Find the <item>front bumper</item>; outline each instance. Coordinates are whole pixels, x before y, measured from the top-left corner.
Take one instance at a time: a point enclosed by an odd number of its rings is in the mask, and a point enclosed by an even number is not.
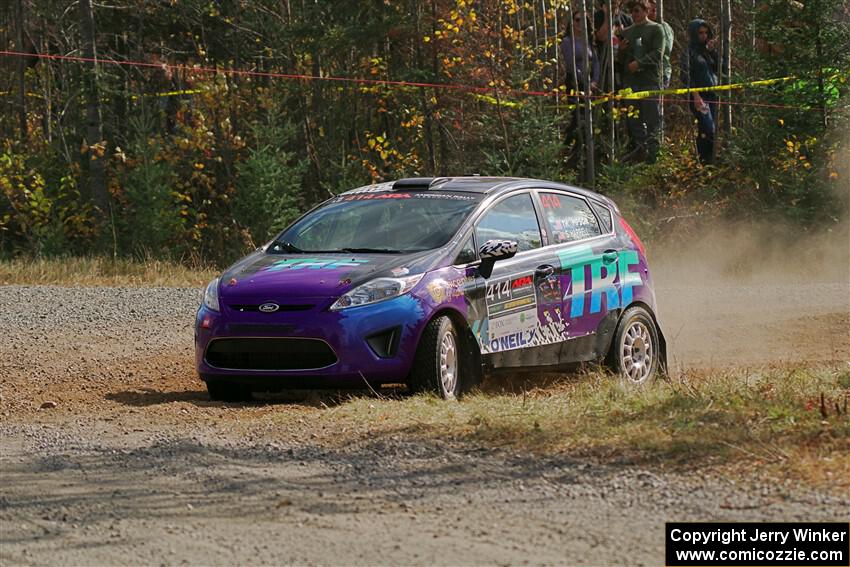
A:
[[[310,310],[282,311],[271,313],[241,311],[223,303],[221,312],[212,311],[203,305],[197,312],[195,328],[195,355],[196,369],[203,380],[231,380],[271,389],[328,385],[344,387],[362,386],[365,380],[372,384],[404,382],[409,374],[419,339],[427,321],[420,301],[408,294],[379,303],[332,312],[328,310],[334,298],[313,299]],[[255,344],[265,342],[263,354],[254,357],[240,352],[228,353],[229,359],[215,353],[225,344],[230,351],[241,349],[240,345]],[[299,352],[300,345],[316,345],[325,344],[333,356],[323,358],[305,350]],[[275,344],[286,344],[279,339],[299,339],[306,342],[291,341],[297,347],[272,353]]]

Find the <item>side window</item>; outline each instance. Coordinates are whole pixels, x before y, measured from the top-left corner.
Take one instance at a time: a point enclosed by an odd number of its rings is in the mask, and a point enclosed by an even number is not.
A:
[[[600,235],[601,231],[595,216],[586,202],[582,199],[561,194],[551,193],[541,193],[540,198],[543,209],[545,221],[552,236],[552,242],[555,244],[575,241]]]
[[[610,210],[605,206],[592,200],[591,202],[592,206],[597,215],[602,226],[603,232],[607,233],[612,231],[612,216]]]
[[[512,240],[518,242],[518,252],[539,248],[541,244],[541,234],[536,214],[530,194],[526,193],[505,199],[494,206],[485,214],[476,227],[476,236],[480,245],[491,239]]]
[[[464,243],[453,263],[455,265],[466,264],[475,261],[477,257],[472,234],[471,233]]]

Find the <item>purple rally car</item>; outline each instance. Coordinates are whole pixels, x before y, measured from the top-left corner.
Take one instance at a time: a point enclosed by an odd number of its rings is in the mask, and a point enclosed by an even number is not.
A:
[[[477,384],[487,370],[561,366],[582,361],[603,360],[632,383],[643,383],[665,367],[665,342],[656,318],[655,298],[643,246],[610,199],[587,190],[539,180],[506,178],[463,177],[455,178],[415,178],[359,188],[334,197],[302,216],[272,241],[236,263],[208,285],[196,319],[196,367],[213,400],[248,400],[252,392],[325,386],[343,387],[402,383],[452,399]]]

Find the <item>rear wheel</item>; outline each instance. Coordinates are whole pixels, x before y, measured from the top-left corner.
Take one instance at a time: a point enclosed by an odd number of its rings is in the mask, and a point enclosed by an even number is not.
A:
[[[444,399],[456,399],[461,393],[463,375],[459,372],[462,368],[460,344],[458,335],[451,320],[448,316],[440,316],[431,321],[426,328],[419,343],[411,374],[411,385],[415,390],[434,392]]]
[[[614,369],[629,382],[636,385],[641,385],[651,380],[658,371],[659,359],[659,343],[657,331],[654,321],[648,312],[642,307],[637,306],[627,309],[623,314],[612,345],[611,364]]]
[[[211,401],[234,402],[252,401],[252,394],[249,388],[242,384],[219,380],[207,379],[206,384]]]

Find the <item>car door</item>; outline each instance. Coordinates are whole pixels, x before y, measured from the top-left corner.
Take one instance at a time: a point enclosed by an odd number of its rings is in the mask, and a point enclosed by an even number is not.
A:
[[[558,259],[548,246],[539,223],[539,207],[532,192],[525,191],[509,195],[493,204],[476,223],[474,231],[476,244],[479,248],[489,240],[510,240],[518,242],[518,250],[515,257],[495,262],[491,276],[483,281],[484,316],[477,330],[479,343],[488,363],[494,367],[538,366],[559,363],[559,348],[557,344],[542,339],[541,328],[552,315],[538,293],[539,284],[555,274]],[[551,292],[547,297],[552,300]]]
[[[613,332],[620,306],[619,276],[620,266],[620,251],[609,221],[601,224],[586,197],[566,192],[542,190],[537,193],[541,203],[543,221],[560,269],[561,307],[565,325],[564,342],[561,352],[561,363],[568,363],[593,359],[601,354],[600,340],[607,337]]]

